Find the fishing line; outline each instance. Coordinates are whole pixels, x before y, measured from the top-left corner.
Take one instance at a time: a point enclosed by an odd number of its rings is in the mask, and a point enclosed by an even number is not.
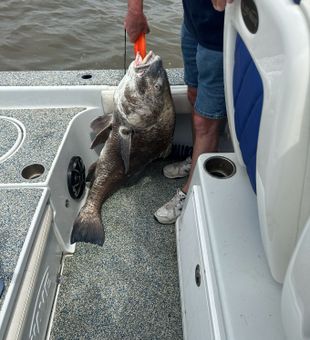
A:
[[[124,70],[124,76],[126,73],[126,69],[127,69],[126,65],[127,53],[127,44],[126,33],[126,29],[124,29],[124,66],[123,64]]]

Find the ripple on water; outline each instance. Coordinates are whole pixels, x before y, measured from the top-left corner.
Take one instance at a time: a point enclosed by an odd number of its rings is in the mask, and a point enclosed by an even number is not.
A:
[[[0,71],[35,70],[58,70],[122,68],[124,60],[124,35],[123,22],[127,6],[127,1],[116,1],[110,2],[99,0],[56,0],[49,2],[42,0],[6,0],[0,2],[0,36],[1,58]],[[147,48],[153,50],[163,58],[166,68],[182,67],[182,59],[180,49],[179,34],[182,17],[182,5],[180,0],[150,0],[144,7],[145,14],[148,18],[151,31],[147,38]],[[127,39],[127,65],[133,56],[132,44]]]

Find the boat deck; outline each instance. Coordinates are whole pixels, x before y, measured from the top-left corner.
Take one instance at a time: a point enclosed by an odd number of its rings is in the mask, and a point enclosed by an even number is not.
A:
[[[182,339],[181,313],[178,280],[176,246],[174,225],[162,226],[153,219],[153,212],[173,195],[177,187],[182,185],[182,180],[165,180],[161,172],[163,162],[154,162],[134,185],[122,189],[109,199],[103,207],[103,219],[106,226],[106,242],[103,248],[87,244],[78,244],[75,253],[65,259],[64,280],[60,286],[58,303],[51,335],[52,339],[90,338],[95,339],[150,339]],[[92,109],[100,114],[101,101],[100,90],[106,86],[116,85],[123,76],[123,70],[109,70],[99,71],[90,70],[86,71],[34,72],[2,72],[0,83],[1,115],[1,155],[7,153],[18,138],[22,138],[22,145],[10,158],[1,163],[0,171],[2,178],[0,185],[0,193],[4,201],[0,222],[3,234],[9,229],[10,242],[1,242],[3,250],[12,247],[7,253],[9,260],[3,259],[1,270],[5,285],[1,301],[2,325],[7,323],[20,289],[12,286],[11,278],[17,275],[15,267],[18,259],[18,271],[24,272],[44,207],[48,200],[53,200],[53,206],[63,205],[67,195],[63,196],[54,186],[57,179],[61,179],[59,186],[66,182],[67,167],[71,157],[79,152],[79,146],[67,146],[69,154],[64,153],[62,163],[55,167],[55,160],[62,145],[64,136],[71,120],[86,108]],[[43,171],[38,177],[24,178],[21,172],[28,164],[43,164]],[[182,70],[168,70],[171,85],[182,84]],[[43,313],[35,305],[27,315],[27,327],[34,329],[32,313]],[[41,271],[50,268],[50,275],[55,274],[59,265],[59,257],[57,252],[58,263],[52,270],[48,261],[40,267]],[[31,300],[34,304],[40,292],[36,286]],[[38,203],[42,189],[45,193],[43,205]],[[12,223],[25,232],[14,233]],[[80,203],[71,200],[70,212]],[[63,214],[58,212],[55,218],[63,228],[68,228],[57,220]],[[27,218],[17,210],[22,206]],[[38,286],[44,272],[38,274]],[[5,309],[2,304],[7,296]],[[26,230],[32,224],[31,233]],[[13,250],[15,256],[9,257]],[[35,193],[33,198],[28,192]],[[0,331],[6,332],[5,326]],[[87,165],[91,159],[86,159]]]
[[[66,258],[63,275],[63,282],[60,287],[51,339],[162,339],[182,339],[182,329],[177,264],[175,225],[160,225],[153,217],[153,212],[172,197],[177,187],[181,186],[184,180],[173,180],[165,179],[161,170],[166,161],[156,161],[149,166],[137,182],[118,191],[105,202],[102,209],[102,218],[106,228],[106,240],[103,247],[87,244],[78,244],[74,255]]]

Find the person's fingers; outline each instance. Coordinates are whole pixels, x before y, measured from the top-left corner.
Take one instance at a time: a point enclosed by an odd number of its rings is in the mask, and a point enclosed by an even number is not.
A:
[[[137,39],[138,37],[140,32],[135,25],[133,25],[131,21],[127,19],[126,19],[124,23],[124,28],[126,29],[129,39],[133,44]]]
[[[135,16],[128,13],[125,19],[124,23],[124,27],[126,30],[130,41],[133,43],[137,40],[141,33],[149,33],[150,30],[147,21],[146,17],[143,15]]]
[[[144,33],[148,34],[150,31],[148,24],[147,24],[145,28]]]
[[[212,0],[214,8],[218,11],[224,11],[226,3],[226,0]]]
[[[217,11],[224,11],[227,3],[231,3],[234,1],[232,0],[212,0],[213,6]]]

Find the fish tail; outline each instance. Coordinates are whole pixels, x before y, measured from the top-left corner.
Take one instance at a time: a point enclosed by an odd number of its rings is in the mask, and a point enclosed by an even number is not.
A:
[[[103,226],[101,221],[101,217],[100,213],[95,213],[89,214],[83,213],[83,209],[76,219],[74,223],[73,228],[71,235],[71,244],[77,242],[93,243],[102,246],[105,239],[105,235]]]

